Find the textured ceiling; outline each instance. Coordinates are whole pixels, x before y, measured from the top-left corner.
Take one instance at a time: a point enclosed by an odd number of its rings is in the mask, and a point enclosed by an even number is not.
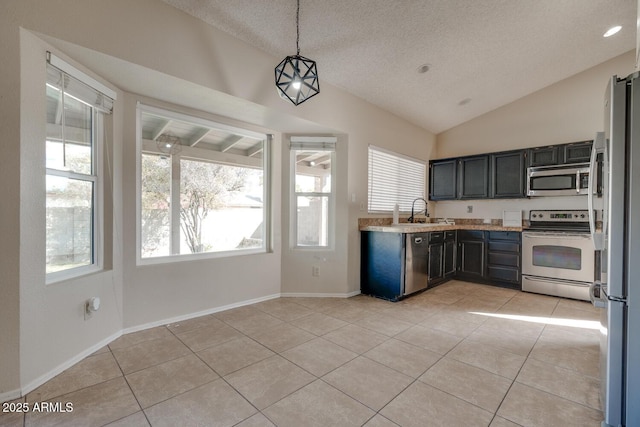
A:
[[[316,61],[322,90],[322,82],[330,83],[435,133],[441,132],[635,48],[637,0],[300,0],[300,54]],[[295,0],[162,0],[274,56],[274,66],[287,55],[295,54]],[[613,25],[623,25],[622,32],[605,40],[601,35]],[[422,64],[429,64],[430,70],[423,75],[416,71]]]

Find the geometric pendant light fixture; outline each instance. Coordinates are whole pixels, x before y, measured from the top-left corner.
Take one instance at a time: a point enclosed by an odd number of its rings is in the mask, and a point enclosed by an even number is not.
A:
[[[169,155],[174,155],[181,151],[181,140],[176,136],[169,134],[161,134],[156,140],[156,144],[158,149],[163,153]]]
[[[316,62],[300,55],[299,40],[299,20],[300,0],[297,0],[296,25],[296,33],[297,31],[296,44],[297,50],[296,55],[288,56],[282,61],[278,65],[275,69],[275,83],[280,96],[284,99],[287,99],[295,105],[298,105],[316,95],[320,92]]]

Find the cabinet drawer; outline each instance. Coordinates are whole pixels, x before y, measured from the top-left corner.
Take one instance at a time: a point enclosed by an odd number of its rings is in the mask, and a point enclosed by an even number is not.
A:
[[[521,233],[516,231],[489,231],[489,240],[504,240],[515,241],[519,242]]]
[[[520,276],[518,268],[513,268],[497,266],[488,266],[488,278],[493,280],[504,281],[515,283],[520,283]]]
[[[491,267],[491,265],[498,265],[515,267],[519,267],[519,257],[517,254],[497,252],[489,252],[488,259],[488,263]]]
[[[454,240],[456,237],[456,231],[445,231],[445,240]]]
[[[508,252],[519,253],[520,249],[520,244],[516,242],[500,241],[489,241],[489,251],[499,251]]]
[[[444,232],[430,232],[429,235],[429,243],[440,243],[444,241]]]
[[[461,240],[484,240],[484,231],[480,230],[459,230],[458,233],[458,239]]]

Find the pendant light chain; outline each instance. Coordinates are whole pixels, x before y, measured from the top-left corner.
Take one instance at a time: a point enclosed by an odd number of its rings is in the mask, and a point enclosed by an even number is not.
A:
[[[300,0],[297,0],[296,22],[296,29],[297,35],[296,39],[297,55],[300,55],[299,40],[299,18],[300,4]]]
[[[320,91],[316,62],[300,55],[300,46],[299,42],[300,38],[299,24],[300,6],[300,0],[297,0],[296,19],[296,54],[285,57],[275,68],[275,82],[278,93],[281,98],[288,100],[296,106],[321,92]]]

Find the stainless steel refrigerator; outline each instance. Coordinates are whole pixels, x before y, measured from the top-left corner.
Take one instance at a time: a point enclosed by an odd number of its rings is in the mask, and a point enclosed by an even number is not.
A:
[[[592,214],[591,225],[596,251],[597,276],[591,288],[591,298],[594,305],[601,308],[601,342],[600,355],[601,401],[604,414],[603,427],[614,426],[640,426],[640,73],[635,73],[625,78],[613,77],[609,83],[605,97],[605,132],[597,134],[592,153],[590,176],[589,207]],[[602,192],[600,197],[597,190],[600,183]]]

